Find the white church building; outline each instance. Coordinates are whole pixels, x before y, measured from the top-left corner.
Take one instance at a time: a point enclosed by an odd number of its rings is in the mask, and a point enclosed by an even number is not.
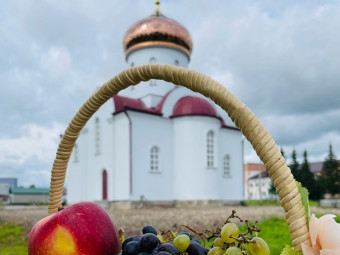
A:
[[[149,201],[215,200],[222,201],[239,201],[243,199],[243,148],[242,133],[233,124],[225,113],[211,101],[199,94],[182,87],[162,81],[153,80],[125,89],[110,100],[99,109],[81,132],[73,151],[67,173],[68,202],[73,203],[81,201],[138,201],[142,197]],[[171,64],[187,68],[192,48],[192,40],[188,31],[180,24],[156,11],[156,13],[135,23],[126,33],[123,44],[127,63],[130,67],[152,63]]]

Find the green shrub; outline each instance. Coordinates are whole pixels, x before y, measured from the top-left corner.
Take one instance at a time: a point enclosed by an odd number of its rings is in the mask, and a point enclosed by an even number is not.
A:
[[[241,205],[250,206],[280,206],[280,202],[279,202],[275,200],[243,200],[241,203]]]
[[[273,200],[244,200],[239,204],[246,206],[281,206],[279,201]],[[309,205],[312,206],[319,206],[319,201],[315,200],[309,200]]]

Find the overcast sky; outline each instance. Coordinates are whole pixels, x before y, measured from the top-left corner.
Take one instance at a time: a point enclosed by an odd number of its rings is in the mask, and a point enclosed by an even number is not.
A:
[[[161,0],[161,12],[183,24],[192,35],[194,46],[189,67],[206,74],[223,84],[239,99],[251,109],[269,131],[279,146],[283,148],[289,159],[294,147],[301,158],[304,149],[308,150],[310,162],[323,160],[328,153],[328,144],[332,143],[335,154],[340,157],[340,1],[288,1],[268,1]],[[154,10],[154,0],[112,0],[108,1],[71,0],[36,1],[28,0],[1,0],[0,14],[0,177],[18,177],[20,185],[49,186],[50,172],[60,134],[81,105],[97,87],[127,67],[122,48],[122,42],[125,32],[134,22],[151,14]],[[245,151],[245,162],[258,162],[258,158],[247,143]]]

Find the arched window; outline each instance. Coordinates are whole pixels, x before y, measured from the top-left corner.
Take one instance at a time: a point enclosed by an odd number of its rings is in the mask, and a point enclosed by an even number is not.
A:
[[[207,148],[207,167],[209,168],[213,168],[214,166],[214,133],[213,131],[209,131],[207,134],[207,144],[206,142]]]
[[[175,67],[176,66],[179,66],[179,61],[176,59],[174,62]]]
[[[157,58],[154,57],[150,58],[150,62],[149,60],[150,64],[156,64],[156,59]],[[150,85],[153,86],[157,85],[157,84],[155,79],[151,79],[150,81]]]
[[[151,172],[155,173],[160,172],[159,159],[160,161],[159,154],[159,148],[157,146],[153,146],[150,151],[150,172]]]
[[[100,147],[101,143],[100,134],[101,136],[100,131],[100,121],[98,117],[96,117],[95,122],[95,135],[94,133],[95,139],[95,155],[100,155]]]
[[[107,171],[104,169],[102,172],[102,200],[107,200],[107,178],[108,180],[107,175]]]
[[[226,154],[223,159],[223,174],[225,177],[229,177],[231,176],[230,169],[230,158],[229,154]]]
[[[134,62],[131,62],[130,67],[134,67]]]
[[[75,144],[73,150],[73,163],[78,163],[79,161],[79,148],[77,144]]]

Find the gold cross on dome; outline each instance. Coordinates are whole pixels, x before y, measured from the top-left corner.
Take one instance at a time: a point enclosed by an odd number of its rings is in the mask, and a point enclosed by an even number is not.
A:
[[[158,0],[155,1],[156,7],[156,15],[158,16],[160,13],[160,7],[159,9],[160,1]]]

